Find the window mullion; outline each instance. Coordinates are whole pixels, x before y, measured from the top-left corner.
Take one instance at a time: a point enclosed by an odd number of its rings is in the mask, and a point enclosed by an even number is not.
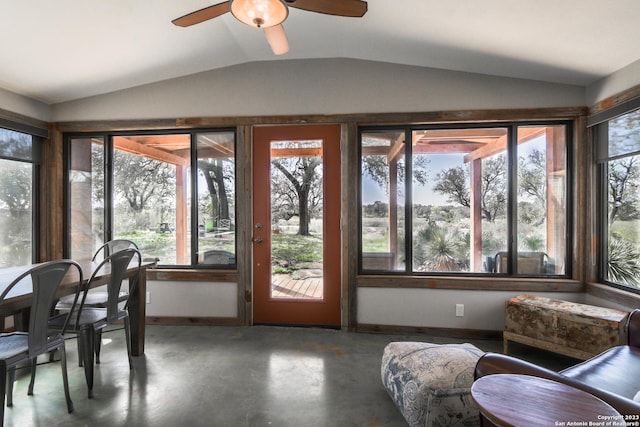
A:
[[[194,266],[198,264],[199,238],[199,223],[198,209],[199,205],[198,192],[198,159],[197,134],[192,132],[190,136],[191,170],[190,169],[191,189],[190,197],[192,202],[190,207],[191,213],[191,219],[190,224],[192,232],[191,245],[191,265]]]
[[[410,129],[405,129],[405,179],[404,177],[405,185],[405,242],[405,270],[407,274],[411,274],[413,270],[413,199],[412,195],[413,191],[412,187],[413,179],[413,166],[412,133]]]
[[[114,153],[113,146],[113,136],[108,134],[105,138],[106,143],[104,149],[105,149],[104,158],[104,201],[105,205],[104,214],[104,234],[103,238],[105,243],[113,239],[113,215],[114,197],[113,192],[114,188],[113,183],[114,174],[113,167],[113,157]]]
[[[517,222],[518,208],[517,204],[518,198],[518,128],[515,124],[508,127],[507,171],[508,175],[507,180],[507,208],[508,212],[507,219],[509,263],[508,264],[508,274],[517,274],[518,254],[518,240],[517,236],[518,230],[518,220]]]

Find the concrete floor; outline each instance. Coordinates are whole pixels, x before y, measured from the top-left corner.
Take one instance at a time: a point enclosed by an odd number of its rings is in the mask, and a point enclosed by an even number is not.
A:
[[[67,346],[71,392],[75,407],[75,413],[66,413],[59,363],[39,365],[34,396],[27,396],[28,371],[18,376],[14,391],[14,407],[5,409],[5,426],[88,426],[92,427],[135,426],[173,427],[212,426],[281,426],[285,427],[400,426],[407,425],[382,386],[380,376],[380,362],[384,346],[391,341],[422,341],[440,343],[469,342],[486,351],[502,351],[502,343],[498,341],[480,341],[414,336],[363,334],[324,329],[258,326],[250,327],[148,326],[145,357],[134,358],[135,369],[129,372],[122,330],[110,332],[103,336],[102,363],[97,366],[93,399],[88,399],[82,369],[77,366],[76,341],[69,340]],[[576,362],[572,359],[514,344],[510,348],[511,354],[554,369],[561,369]]]

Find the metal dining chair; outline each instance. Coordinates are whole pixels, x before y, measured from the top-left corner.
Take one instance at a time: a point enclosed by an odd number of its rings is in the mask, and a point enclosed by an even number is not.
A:
[[[83,288],[78,290],[74,297],[68,320],[64,319],[68,316],[62,313],[52,317],[49,321],[49,328],[58,331],[65,327],[65,322],[68,322],[67,333],[76,333],[78,340],[79,357],[84,367],[85,377],[88,389],[88,397],[93,398],[94,368],[94,363],[100,363],[100,354],[102,331],[109,326],[123,320],[130,369],[133,369],[131,346],[131,335],[128,308],[128,297],[133,289],[132,286],[123,307],[120,303],[119,296],[125,274],[132,263],[137,271],[134,278],[140,270],[141,264],[141,256],[138,250],[130,248],[113,253],[100,262]],[[107,278],[107,292],[108,296],[106,307],[90,307],[85,304],[89,290],[96,282],[104,280],[105,274]]]
[[[60,329],[53,331],[49,330],[48,321],[56,299],[56,295],[60,286],[70,269],[77,270],[79,284],[83,281],[82,270],[79,264],[71,260],[56,260],[36,265],[16,277],[4,290],[0,296],[0,303],[18,287],[23,287],[20,292],[24,294],[28,293],[27,287],[30,280],[31,298],[28,332],[16,332],[0,334],[0,395],[2,399],[0,419],[0,427],[4,421],[4,402],[6,396],[6,406],[10,408],[13,404],[12,398],[16,367],[30,362],[32,374],[28,390],[28,395],[33,395],[37,362],[37,356],[59,350],[60,356],[63,383],[68,412],[73,412],[73,405],[69,391],[64,333],[70,320],[69,314],[60,317]]]
[[[91,261],[96,261],[100,254],[105,258],[112,254],[121,250],[131,248],[138,250],[140,249],[135,242],[125,239],[115,239],[105,243],[95,251]],[[96,290],[91,290],[88,294],[84,305],[90,307],[106,308],[108,297],[106,291]],[[56,306],[56,311],[65,311],[70,310],[73,303],[73,295],[67,295],[59,300]],[[121,291],[119,297],[119,301],[122,302],[126,301],[128,297],[128,293],[125,291]]]

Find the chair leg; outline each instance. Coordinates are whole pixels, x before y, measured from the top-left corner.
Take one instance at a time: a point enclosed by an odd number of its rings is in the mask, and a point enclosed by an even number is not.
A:
[[[0,427],[3,427],[4,423],[5,401],[6,391],[6,387],[8,379],[7,377],[8,375],[6,366],[3,362],[0,366],[0,398],[2,399],[0,402]]]
[[[88,389],[88,398],[93,398],[93,387],[94,365],[94,345],[95,331],[92,329],[84,329],[78,334],[78,338],[82,347],[83,361],[86,382]]]
[[[96,364],[100,364],[100,356],[101,344],[102,330],[100,329],[95,332],[94,346],[95,354],[95,362]]]
[[[13,388],[13,384],[15,380],[15,369],[9,369],[7,373],[6,395],[6,406],[8,407],[12,407],[13,405],[12,400]]]
[[[74,410],[73,403],[70,396],[68,376],[67,367],[66,355],[66,351],[64,341],[62,345],[59,349],[61,362],[63,384],[65,395],[68,411],[71,414]]]
[[[33,391],[34,387],[36,373],[37,361],[37,357],[32,359],[31,364],[31,377],[28,389],[28,394],[29,396],[33,395]]]
[[[130,322],[128,317],[125,317],[124,321],[125,331],[125,335],[128,357],[130,370],[134,369],[133,368],[133,363],[131,347],[131,341],[130,336],[131,338]]]
[[[80,340],[79,333],[76,337],[77,344],[78,360],[78,366],[81,367],[83,366],[84,355],[82,353],[82,346]]]

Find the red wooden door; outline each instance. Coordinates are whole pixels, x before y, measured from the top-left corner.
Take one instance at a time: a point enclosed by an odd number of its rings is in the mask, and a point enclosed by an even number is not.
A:
[[[299,126],[255,127],[253,138],[253,323],[273,324],[340,326],[341,317],[340,306],[341,283],[340,258],[340,125],[304,125]],[[307,198],[308,216],[301,214],[287,218],[295,208],[293,200],[298,201]],[[316,179],[312,182],[306,179],[313,173]],[[310,226],[301,228],[302,223]],[[308,191],[304,197],[304,187]]]

